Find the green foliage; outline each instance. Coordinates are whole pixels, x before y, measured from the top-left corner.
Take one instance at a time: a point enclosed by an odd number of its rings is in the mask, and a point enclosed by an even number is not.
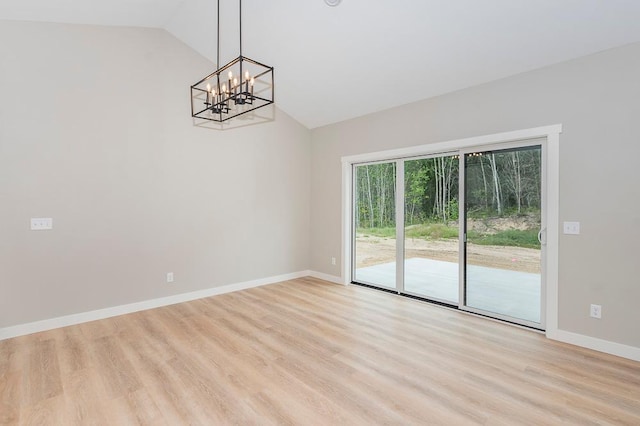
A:
[[[356,232],[364,237],[368,237],[372,236],[386,238],[395,238],[396,236],[395,227],[382,227],[378,228],[358,228]]]
[[[487,151],[479,155],[475,154],[467,155],[465,160],[467,207],[471,210],[486,210],[491,215],[505,216],[509,211],[519,214],[525,209],[532,208],[539,208],[541,192],[540,184],[541,160],[541,149],[537,147],[525,147],[514,149]]]
[[[429,240],[446,239],[453,239],[458,238],[458,226],[450,226],[440,223],[425,223],[427,224],[413,225],[406,228],[405,233],[406,238],[420,238]]]
[[[457,198],[455,199],[451,199],[448,204],[448,210],[449,220],[456,221],[458,220],[459,216],[459,204]]]
[[[404,161],[404,176],[397,176],[396,162],[357,165],[354,170],[355,226],[361,234],[386,238],[395,238],[396,178],[404,179],[404,219],[407,228],[407,237],[428,239],[457,238],[458,228],[448,225],[459,220],[458,194],[460,186],[459,177],[460,158],[456,155],[445,155],[438,157],[411,159]],[[541,190],[540,181],[541,150],[538,146],[465,154],[462,163],[465,169],[466,216],[470,220],[484,224],[482,235],[476,234],[478,244],[503,245],[538,248],[536,230],[526,231],[496,231],[510,224],[497,226],[496,219],[509,218],[522,223],[527,227],[535,228],[535,217],[539,218]],[[526,216],[531,216],[533,220],[527,220]]]
[[[469,231],[467,235],[467,240],[468,242],[480,245],[505,246],[521,247],[526,248],[540,249],[540,244],[538,240],[538,230],[533,229],[523,230],[519,230],[512,229],[497,232],[493,234],[484,233],[480,233],[476,231]]]
[[[393,226],[395,219],[395,191],[396,169],[395,163],[379,163],[381,164],[365,165],[356,167],[355,179],[356,183],[356,227],[362,227],[377,228]]]
[[[453,239],[458,238],[458,229],[456,225],[450,226],[440,223],[425,223],[427,224],[412,225],[407,227],[405,231],[406,238],[417,238],[430,240],[445,239]],[[385,227],[383,228],[359,228],[357,231],[358,234],[365,238],[373,236],[384,238],[396,238],[395,227]]]
[[[476,231],[468,231],[468,242],[475,244],[482,245],[517,247],[540,249],[540,244],[537,238],[538,231],[534,229],[522,230],[511,229],[500,231],[493,233],[483,233]],[[435,240],[444,239],[457,239],[459,234],[457,225],[447,225],[440,223],[427,223],[408,226],[405,230],[405,237],[413,239]],[[396,238],[395,227],[385,227],[383,228],[359,228],[357,233],[365,238],[373,236],[383,238]]]
[[[519,214],[515,209],[506,209],[499,215],[497,211],[491,208],[487,209],[479,208],[473,209],[469,209],[466,214],[469,219],[476,220],[491,221],[492,219],[510,217],[518,217],[520,218],[529,216],[530,217],[540,217],[541,211],[539,207],[533,207],[529,208],[523,208]]]

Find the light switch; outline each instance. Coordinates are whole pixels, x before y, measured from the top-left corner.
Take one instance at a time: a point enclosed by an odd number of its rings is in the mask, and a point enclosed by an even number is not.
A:
[[[576,235],[580,234],[580,222],[564,222],[563,225],[563,233],[565,234]]]
[[[51,230],[53,226],[53,223],[52,218],[31,218],[31,230]]]

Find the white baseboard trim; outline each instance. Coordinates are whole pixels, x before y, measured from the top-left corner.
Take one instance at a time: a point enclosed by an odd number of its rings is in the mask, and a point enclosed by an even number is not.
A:
[[[104,319],[116,316],[175,304],[242,290],[266,285],[303,277],[311,275],[309,271],[300,271],[292,273],[260,279],[232,284],[191,292],[123,305],[70,315],[8,327],[0,329],[0,340],[2,340],[87,322]]]
[[[323,273],[315,271],[310,270],[309,272],[308,270],[308,275],[315,278],[343,285],[345,284],[344,280],[341,277]]]
[[[622,344],[601,339],[562,330],[547,330],[546,335],[550,339],[555,340],[610,354],[640,362],[640,348]]]

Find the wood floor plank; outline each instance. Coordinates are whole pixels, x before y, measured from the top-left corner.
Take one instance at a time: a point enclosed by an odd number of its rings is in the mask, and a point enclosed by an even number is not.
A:
[[[78,327],[66,327],[52,332],[56,337],[56,344],[58,348],[58,357],[60,365],[61,374],[65,375],[70,374],[88,367],[88,361],[89,355],[87,351],[86,345],[83,344],[84,338]]]
[[[135,370],[129,361],[125,356],[120,344],[119,339],[115,336],[104,336],[93,341],[93,357],[96,362],[95,369],[102,379],[104,385],[110,398],[116,398],[125,396],[129,393],[139,389],[141,385]]]
[[[21,399],[20,395],[21,391],[22,376],[21,372],[10,372],[8,371],[1,375],[0,376],[0,425],[18,424],[20,417],[20,413]]]
[[[109,416],[105,403],[108,398],[99,373],[90,368],[70,372],[65,375],[63,380],[66,417],[68,424],[73,425],[107,425]]]
[[[0,341],[0,424],[131,425],[184,425],[237,424],[249,425],[404,424],[457,424],[526,425],[557,424],[640,425],[640,363],[549,340],[540,334],[406,298],[361,287],[335,285],[313,278],[303,278],[8,340]]]
[[[45,400],[62,394],[62,384],[58,360],[58,354],[55,340],[52,338],[45,340],[41,340],[34,343],[34,347],[30,350],[27,363],[23,370],[23,389],[25,405],[35,405],[40,403]]]

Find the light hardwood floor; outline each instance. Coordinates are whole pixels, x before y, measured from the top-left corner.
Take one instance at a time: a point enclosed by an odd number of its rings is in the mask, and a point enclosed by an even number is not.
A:
[[[552,341],[539,334],[409,299],[355,286],[346,287],[306,278],[12,339],[0,342],[0,424],[111,425],[144,424],[156,425],[287,424],[313,425],[358,424],[505,424],[617,424],[640,425],[640,363]]]

